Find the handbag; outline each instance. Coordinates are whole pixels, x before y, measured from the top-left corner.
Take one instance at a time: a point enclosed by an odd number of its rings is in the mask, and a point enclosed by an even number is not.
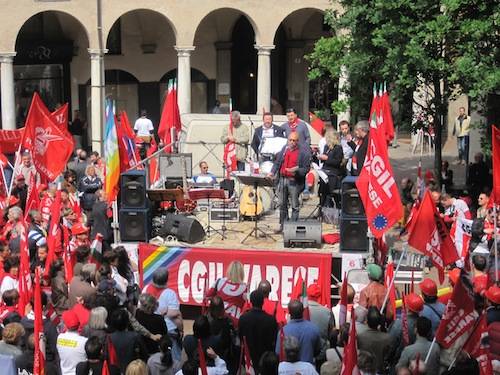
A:
[[[322,218],[325,223],[333,225],[338,225],[339,221],[340,211],[337,207],[335,202],[333,198],[331,201],[332,206],[325,206],[321,208]]]

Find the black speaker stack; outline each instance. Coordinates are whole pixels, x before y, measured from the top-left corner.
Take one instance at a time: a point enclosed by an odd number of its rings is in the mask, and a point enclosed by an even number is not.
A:
[[[120,198],[119,221],[119,225],[121,241],[126,242],[148,242],[151,230],[151,222],[149,202],[146,196],[146,174],[144,170],[132,170],[121,174],[120,179]]]
[[[368,251],[367,222],[363,204],[360,198],[359,192],[356,186],[357,176],[347,176],[342,180],[341,187],[341,207],[340,230],[340,252],[364,252]]]

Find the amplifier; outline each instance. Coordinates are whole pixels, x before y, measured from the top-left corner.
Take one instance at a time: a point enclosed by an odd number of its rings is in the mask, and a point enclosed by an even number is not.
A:
[[[321,247],[322,239],[322,231],[321,222],[314,220],[308,220],[306,221],[288,221],[284,223],[283,234],[284,246],[287,247],[299,246],[306,247]]]
[[[225,208],[219,207],[212,205],[211,211],[211,215],[210,220],[216,222],[220,222],[224,221],[224,217],[226,222],[239,222],[239,208],[238,206]]]

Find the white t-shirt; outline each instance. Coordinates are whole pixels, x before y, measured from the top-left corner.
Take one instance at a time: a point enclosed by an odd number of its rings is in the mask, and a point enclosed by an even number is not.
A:
[[[146,136],[150,135],[150,132],[154,130],[153,124],[152,123],[150,119],[140,117],[142,118],[137,119],[134,125],[134,130],[137,131],[137,135],[140,136]]]
[[[66,332],[58,335],[57,342],[57,348],[60,359],[61,375],[75,375],[77,364],[87,360],[85,349],[85,345],[87,341],[86,337],[81,336],[76,332]]]
[[[293,363],[289,362],[280,362],[278,369],[278,375],[293,375],[297,374],[306,375],[319,375],[315,368],[311,363],[307,362],[298,361]]]
[[[467,219],[471,219],[471,216],[468,205],[467,206],[466,202],[460,199],[455,199],[455,197],[453,200],[453,204],[445,210],[445,215],[454,215],[458,217]]]

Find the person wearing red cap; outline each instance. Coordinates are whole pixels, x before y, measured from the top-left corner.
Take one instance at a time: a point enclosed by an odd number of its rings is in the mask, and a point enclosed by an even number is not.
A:
[[[434,337],[435,332],[440,322],[445,310],[445,305],[438,301],[437,292],[437,284],[433,280],[429,278],[425,278],[419,285],[422,293],[424,302],[424,306],[422,311],[421,316],[428,318],[432,324],[432,337]]]
[[[72,238],[69,244],[71,253],[73,254],[79,246],[90,246],[89,235],[89,228],[81,223],[77,223],[72,226],[71,230]]]
[[[62,315],[62,320],[67,331],[58,335],[57,342],[57,349],[59,354],[60,362],[61,375],[71,375],[75,374],[77,364],[86,360],[85,345],[88,339],[78,334],[78,329],[80,323],[78,317],[73,310],[66,310]]]
[[[326,360],[326,351],[329,347],[329,338],[336,326],[334,317],[332,311],[318,302],[321,297],[321,287],[316,283],[310,285],[307,289],[307,294],[310,317],[310,321],[314,323],[319,329],[322,348],[317,360],[321,361],[321,362]]]
[[[418,295],[414,293],[410,293],[404,297],[405,304],[407,312],[408,333],[409,337],[409,344],[414,344],[416,337],[415,330],[416,322],[424,306],[424,302],[422,298]],[[397,358],[401,352],[403,348],[402,341],[403,337],[402,324],[402,319],[396,319],[391,326],[389,330],[389,333],[393,339],[396,345],[394,346],[398,349]]]

